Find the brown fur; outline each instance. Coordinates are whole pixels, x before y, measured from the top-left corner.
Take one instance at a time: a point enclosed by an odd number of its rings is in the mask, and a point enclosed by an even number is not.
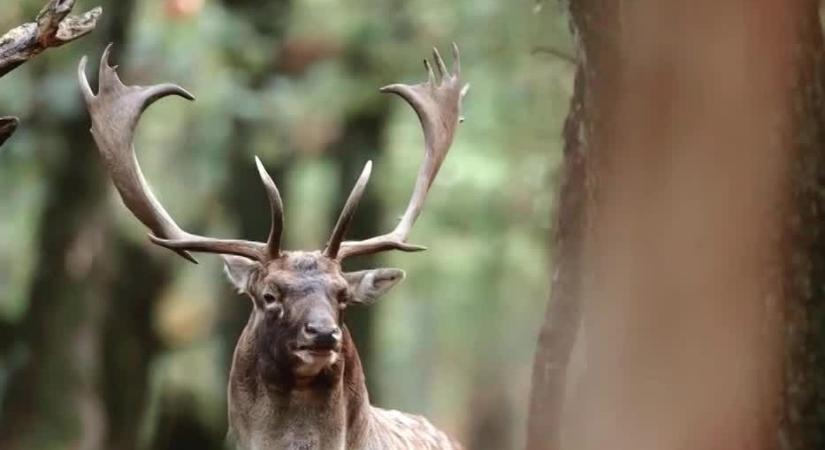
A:
[[[319,450],[458,449],[455,444],[423,418],[375,408],[370,405],[363,370],[356,347],[343,322],[342,309],[326,308],[340,301],[335,296],[348,286],[337,262],[316,253],[295,252],[254,270],[248,278],[245,290],[256,306],[236,346],[228,389],[229,403],[230,439],[238,449],[249,450],[289,449]],[[342,341],[338,359],[310,377],[303,377],[295,374],[295,360],[289,357],[286,343],[291,342],[294,322],[299,323],[306,314],[316,313],[313,307],[335,315],[335,320],[342,325]],[[275,324],[261,297],[275,285],[283,292],[284,320]]]

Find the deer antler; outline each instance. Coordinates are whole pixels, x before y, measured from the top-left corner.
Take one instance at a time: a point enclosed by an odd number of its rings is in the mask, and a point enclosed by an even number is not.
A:
[[[133,137],[140,117],[144,110],[156,101],[166,96],[175,95],[191,100],[195,98],[188,92],[175,84],[163,84],[151,86],[127,86],[122,83],[115,71],[116,67],[110,67],[108,61],[111,48],[111,43],[102,54],[99,72],[99,91],[97,95],[93,93],[85,74],[86,58],[81,59],[78,69],[79,83],[92,120],[92,132],[107,169],[126,207],[145,225],[151,230],[150,239],[157,244],[173,250],[190,261],[197,262],[187,251],[237,255],[263,262],[280,256],[280,241],[283,225],[283,209],[280,195],[273,181],[257,157],[256,164],[268,197],[272,214],[272,226],[267,243],[249,241],[216,239],[190,234],[179,227],[153,194],[143,175],[134,152]]]
[[[425,147],[424,159],[419,169],[413,192],[407,207],[400,221],[393,231],[383,235],[360,241],[351,241],[341,242],[369,177],[370,163],[366,167],[351,194],[340,216],[325,250],[325,255],[331,258],[343,259],[351,256],[377,253],[390,250],[413,251],[421,251],[427,248],[407,243],[410,231],[423,208],[429,190],[451,146],[458,123],[463,121],[461,114],[461,102],[470,87],[461,81],[460,57],[458,48],[455,42],[452,46],[454,61],[452,73],[448,70],[437,49],[433,48],[433,55],[437,76],[428,60],[423,61],[428,73],[428,81],[416,85],[394,84],[381,88],[381,92],[397,94],[411,106],[418,116],[423,130]]]

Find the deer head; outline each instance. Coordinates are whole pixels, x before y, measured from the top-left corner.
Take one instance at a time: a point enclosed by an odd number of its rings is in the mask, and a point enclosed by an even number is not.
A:
[[[412,252],[426,249],[407,242],[410,231],[423,207],[429,190],[451,144],[461,114],[460,105],[468,87],[461,83],[458,48],[453,44],[454,68],[450,73],[438,52],[434,50],[435,73],[427,60],[428,81],[417,85],[395,84],[381,88],[382,92],[397,94],[411,105],[420,119],[425,139],[425,155],[407,208],[395,229],[386,234],[360,241],[343,241],[370,177],[372,164],[368,161],[350,194],[325,247],[318,251],[286,251],[280,246],[284,221],[282,199],[274,182],[258,158],[254,160],[269,201],[271,216],[271,228],[266,242],[218,239],[188,233],[179,227],[152,193],[136,159],[132,142],[138,120],[145,109],[160,98],[176,95],[190,100],[194,97],[178,85],[166,84],[145,87],[124,85],[107,61],[111,46],[103,53],[100,65],[98,94],[92,91],[85,74],[86,57],[80,62],[78,73],[81,89],[92,120],[92,133],[114,184],[124,204],[152,233],[148,236],[154,243],[174,251],[189,261],[196,262],[190,252],[213,253],[223,257],[228,278],[238,291],[251,299],[254,307],[248,327],[254,337],[256,350],[275,373],[286,373],[300,378],[313,377],[338,363],[342,342],[343,312],[348,306],[371,304],[405,277],[400,269],[378,269],[355,272],[344,272],[340,264],[348,257],[394,250]]]

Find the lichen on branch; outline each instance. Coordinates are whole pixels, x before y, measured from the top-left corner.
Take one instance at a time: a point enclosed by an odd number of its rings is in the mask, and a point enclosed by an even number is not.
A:
[[[49,48],[58,47],[87,35],[95,28],[103,10],[99,7],[94,8],[82,14],[70,15],[76,0],[50,0],[40,11],[33,22],[23,24],[5,33],[0,39],[0,78],[11,71]],[[0,146],[4,143],[17,128],[18,120],[12,117],[0,118]]]

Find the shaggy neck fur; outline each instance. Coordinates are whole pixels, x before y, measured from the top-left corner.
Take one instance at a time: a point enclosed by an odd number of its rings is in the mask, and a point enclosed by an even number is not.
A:
[[[258,351],[252,329],[253,316],[242,334],[236,347],[229,385],[229,415],[230,427],[229,438],[238,449],[249,450],[280,449],[338,449],[361,448],[367,436],[370,407],[360,360],[348,330],[344,327],[342,355],[336,363],[311,379],[298,379],[286,364],[279,364],[270,352]]]

